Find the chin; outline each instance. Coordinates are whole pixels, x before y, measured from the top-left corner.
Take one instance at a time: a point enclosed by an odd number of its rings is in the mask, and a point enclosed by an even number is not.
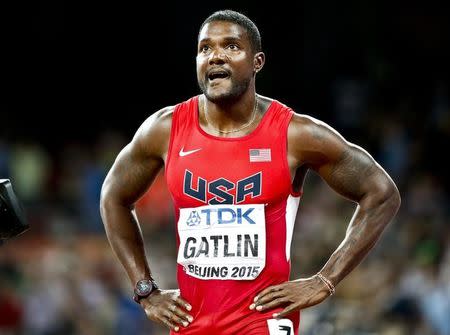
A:
[[[221,91],[212,90],[208,90],[204,92],[204,93],[208,100],[209,100],[215,103],[225,102],[228,101],[233,98],[233,95],[228,90],[227,92]]]
[[[227,88],[218,88],[220,87],[214,88],[209,87],[202,93],[204,93],[208,100],[209,100],[215,103],[226,103],[231,102],[239,98],[244,92],[243,90]]]
[[[211,86],[206,83],[199,83],[200,88],[202,92],[206,97],[210,101],[214,103],[225,103],[232,102],[242,96],[249,87],[249,82],[246,81],[239,84],[231,82],[230,85],[223,85],[226,83],[222,83],[219,85],[215,85]]]

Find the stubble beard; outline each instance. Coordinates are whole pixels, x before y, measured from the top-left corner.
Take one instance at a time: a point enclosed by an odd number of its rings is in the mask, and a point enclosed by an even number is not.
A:
[[[201,91],[206,97],[210,101],[217,104],[227,104],[236,100],[242,96],[246,92],[250,85],[251,77],[247,79],[239,82],[235,82],[232,78],[231,81],[231,88],[227,91],[223,92],[219,94],[212,94],[208,93],[207,83],[207,79],[202,81],[198,79],[198,84]]]

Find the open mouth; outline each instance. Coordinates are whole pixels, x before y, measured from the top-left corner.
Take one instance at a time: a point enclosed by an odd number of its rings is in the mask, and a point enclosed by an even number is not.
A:
[[[213,81],[217,79],[224,79],[229,77],[229,73],[225,71],[211,71],[207,76],[210,81]]]

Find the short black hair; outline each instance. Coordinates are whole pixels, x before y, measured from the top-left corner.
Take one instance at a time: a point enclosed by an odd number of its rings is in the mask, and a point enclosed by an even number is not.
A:
[[[252,48],[255,53],[262,51],[261,37],[258,29],[254,22],[249,19],[248,17],[243,14],[236,11],[230,10],[221,10],[215,12],[205,19],[200,28],[199,31],[200,32],[206,24],[215,21],[224,21],[233,23],[239,25],[245,29],[249,35],[250,41]]]

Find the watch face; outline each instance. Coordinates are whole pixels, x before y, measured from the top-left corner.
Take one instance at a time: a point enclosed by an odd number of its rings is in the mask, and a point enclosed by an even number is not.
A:
[[[147,295],[151,292],[153,288],[152,284],[150,280],[140,280],[136,285],[136,293],[140,295]]]

